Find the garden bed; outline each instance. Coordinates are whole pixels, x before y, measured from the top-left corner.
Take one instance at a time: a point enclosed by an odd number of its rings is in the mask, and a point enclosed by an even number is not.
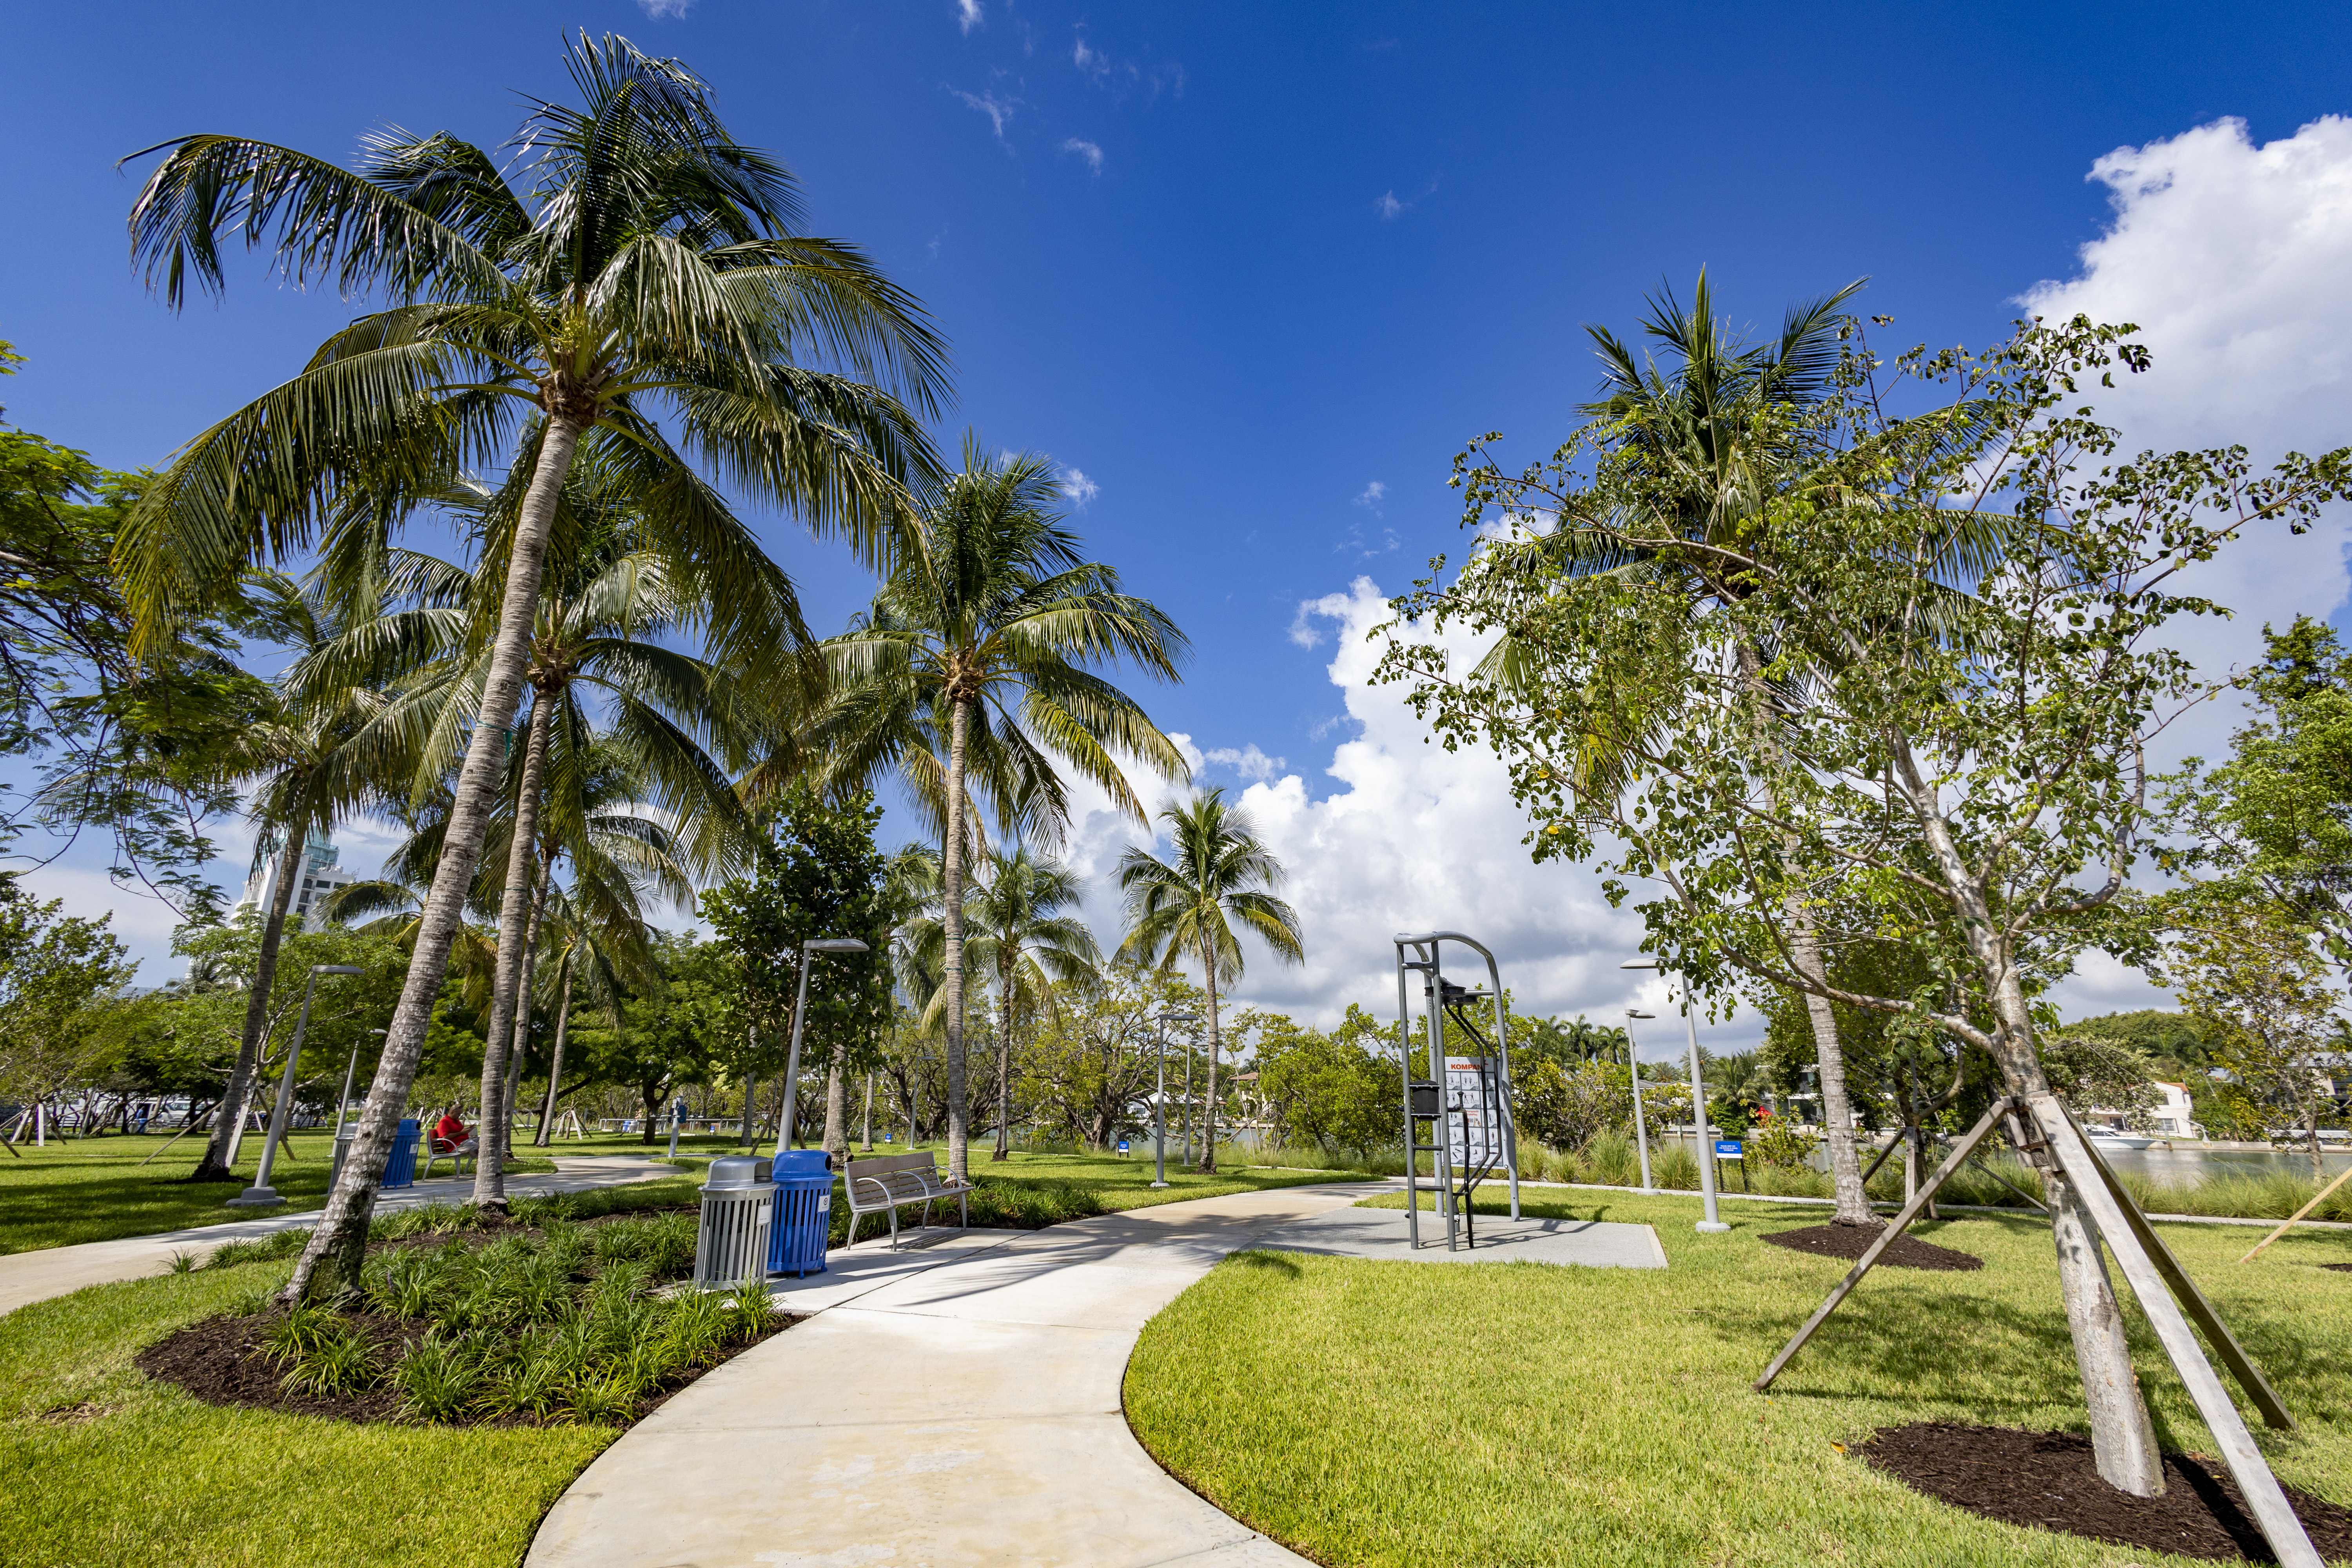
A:
[[[1814,1255],[1858,1261],[1884,1231],[1883,1225],[1845,1225],[1829,1224],[1764,1234],[1759,1239],[1777,1246]],[[1975,1270],[1983,1268],[1982,1258],[1972,1254],[1925,1242],[1907,1232],[1896,1237],[1877,1258],[1877,1266],[1949,1271]]]
[[[2139,1499],[2110,1486],[2097,1473],[2090,1440],[2083,1435],[1922,1421],[1880,1431],[1853,1452],[1920,1492],[1992,1520],[2207,1561],[2270,1563],[2275,1561],[2225,1468],[2195,1455],[2164,1455],[2166,1491],[2157,1498]],[[2323,1557],[2335,1562],[2352,1558],[2352,1510],[2287,1487],[2286,1495]]]
[[[693,1269],[696,1220],[691,1209],[575,1220],[545,1205],[538,1213],[507,1217],[466,1211],[393,1216],[367,1253],[360,1300],[343,1308],[307,1302],[288,1308],[257,1292],[237,1311],[192,1323],[139,1354],[136,1366],[210,1403],[367,1422],[628,1426],[708,1370],[776,1332],[782,1322],[762,1283],[725,1294],[664,1290]]]

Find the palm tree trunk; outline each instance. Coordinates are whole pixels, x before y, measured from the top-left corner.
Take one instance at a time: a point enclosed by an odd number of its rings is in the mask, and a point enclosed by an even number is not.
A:
[[[535,1147],[550,1146],[552,1116],[562,1070],[570,1005],[572,989],[572,973],[575,952],[567,949],[562,968],[559,1000],[547,1088],[538,1128],[533,1141]]]
[[[483,1120],[471,1202],[499,1211],[506,1207],[504,1164],[508,1131],[507,1063],[518,1016],[527,1016],[527,1008],[517,1005],[525,980],[536,879],[531,874],[538,846],[538,825],[548,737],[555,705],[554,694],[542,689],[534,693],[517,801],[508,869],[502,898],[496,972],[480,1089]]]
[[[956,1181],[969,1180],[969,1139],[966,1061],[964,1045],[963,920],[964,775],[969,721],[969,701],[951,702],[945,826],[942,848],[942,879],[946,1035],[947,1117],[950,1179]]]
[[[551,884],[554,853],[551,849],[542,859],[532,900],[523,953],[511,1038],[504,1075],[504,1096],[499,1124],[502,1182],[504,1162],[512,1160],[512,1130],[520,1078],[527,1058],[531,984],[535,970],[536,952]]]
[[[1209,1031],[1209,1054],[1208,1075],[1202,1110],[1203,1140],[1202,1156],[1197,1168],[1203,1173],[1214,1173],[1218,1070],[1221,1042],[1219,1003],[1213,953],[1204,945],[1202,952]]]
[[[826,1089],[826,1105],[823,1145],[837,1169],[846,1164],[848,1156],[848,1140],[846,1131],[846,1084],[840,1055],[836,1049],[829,1065]]]
[[[545,554],[559,494],[589,418],[561,405],[549,417],[513,534],[498,632],[478,716],[446,823],[443,850],[418,927],[414,952],[350,1155],[284,1293],[287,1300],[357,1290],[379,1177],[407,1101],[499,788],[504,739],[520,700],[541,591]]]
[[[992,1161],[1009,1161],[1010,1077],[1010,1059],[1013,1042],[1013,963],[1001,962],[999,1040],[997,1056],[998,1090],[997,1138]]]
[[[185,1180],[192,1182],[222,1182],[236,1180],[232,1169],[241,1135],[245,1110],[253,1092],[286,917],[303,855],[302,836],[287,826],[288,844],[280,856],[247,1004],[239,1051],[224,1091],[223,1103],[236,1107],[235,1114],[216,1120],[202,1160]]]

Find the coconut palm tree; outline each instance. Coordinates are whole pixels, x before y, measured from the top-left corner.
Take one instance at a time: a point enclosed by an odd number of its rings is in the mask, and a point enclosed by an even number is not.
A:
[[[1078,538],[1060,522],[1060,492],[1047,460],[1034,455],[994,457],[968,436],[961,471],[935,489],[868,613],[824,647],[835,693],[813,718],[803,742],[822,788],[845,792],[895,773],[941,836],[942,979],[950,1171],[961,1180],[969,1169],[964,1031],[964,881],[977,828],[970,792],[988,796],[1002,831],[1051,840],[1067,821],[1067,797],[1057,762],[1102,789],[1118,807],[1140,822],[1144,815],[1114,757],[1121,752],[1174,779],[1188,773],[1181,754],[1138,703],[1088,667],[1129,659],[1154,679],[1171,679],[1189,646],[1169,616],[1147,601],[1124,592],[1112,568],[1081,559]]]
[[[1068,912],[1081,900],[1080,879],[1059,860],[1035,858],[1024,847],[985,853],[964,899],[965,959],[970,968],[993,974],[997,1005],[997,1136],[992,1160],[1009,1159],[1012,1046],[1019,1016],[1043,1014],[1054,1005],[1053,982],[1086,981],[1098,972],[1100,954],[1093,934],[1081,918]],[[944,954],[945,923],[934,915],[915,922],[908,932],[917,972],[936,971]],[[922,1021],[927,1031],[944,1020],[944,987],[933,992]]]
[[[506,732],[520,699],[546,549],[566,473],[583,450],[626,476],[651,530],[707,613],[713,643],[747,664],[795,643],[803,632],[791,582],[720,504],[689,452],[739,489],[800,512],[817,531],[846,534],[879,561],[904,507],[904,482],[937,471],[919,420],[934,411],[948,384],[943,346],[915,303],[850,246],[804,234],[797,184],[779,161],[729,136],[700,79],[621,39],[582,35],[567,52],[581,106],[538,102],[519,135],[520,189],[490,154],[451,135],[372,137],[356,171],[252,138],[200,134],[171,142],[131,214],[133,258],[175,309],[192,286],[220,291],[224,237],[271,247],[283,276],[387,300],[328,340],[299,374],[196,437],[126,520],[119,552],[140,648],[155,642],[179,612],[218,599],[254,553],[309,548],[332,495],[365,493],[364,527],[404,516],[450,475],[507,452],[518,496],[493,647],[434,886],[352,1159],[288,1288],[299,1297],[328,1257],[328,1289],[355,1288],[377,1168],[405,1097],[497,793]]]
[[[1123,960],[1172,969],[1181,959],[1197,960],[1203,969],[1210,1055],[1200,1171],[1213,1172],[1217,1077],[1220,1053],[1219,983],[1238,981],[1244,968],[1234,924],[1256,935],[1275,955],[1290,963],[1304,962],[1299,922],[1291,906],[1272,895],[1285,879],[1282,865],[1263,845],[1246,814],[1226,804],[1222,788],[1213,788],[1160,812],[1172,841],[1173,855],[1164,861],[1144,847],[1130,847],[1121,858],[1118,880],[1127,899],[1129,931],[1118,952]]]

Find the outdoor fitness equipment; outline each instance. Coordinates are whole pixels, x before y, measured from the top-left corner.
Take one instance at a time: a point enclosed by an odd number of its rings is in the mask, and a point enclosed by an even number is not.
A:
[[[1447,931],[1394,937],[1399,994],[1401,1063],[1403,1089],[1408,1228],[1412,1247],[1420,1248],[1418,1153],[1433,1154],[1437,1211],[1444,1216],[1448,1251],[1475,1247],[1474,1189],[1500,1164],[1508,1173],[1511,1219],[1520,1218],[1516,1125],[1512,1110],[1505,1005],[1495,957],[1483,944],[1462,933]],[[1444,980],[1440,948],[1448,941],[1471,948],[1485,960],[1489,988],[1478,992]],[[1414,1078],[1408,973],[1421,974],[1426,1021],[1426,1079]],[[1471,1057],[1446,1051],[1444,1021],[1448,1017],[1486,1054]],[[1494,1039],[1486,1040],[1470,1016],[1474,1003],[1492,1001]],[[1419,1135],[1423,1125],[1432,1129],[1427,1143]]]

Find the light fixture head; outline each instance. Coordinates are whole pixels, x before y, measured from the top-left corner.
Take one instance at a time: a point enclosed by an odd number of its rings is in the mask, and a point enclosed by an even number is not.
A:
[[[1659,966],[1655,959],[1650,958],[1642,958],[1620,963],[1620,970],[1655,971]]]
[[[1656,1016],[1654,1013],[1628,1007],[1626,1011],[1626,1016],[1630,1019],[1652,1019]]]
[[[363,970],[360,966],[333,964],[312,965],[311,974],[331,974],[352,975],[362,973]]]
[[[856,938],[819,938],[806,940],[803,945],[804,951],[814,952],[862,952],[870,951],[869,944]]]

